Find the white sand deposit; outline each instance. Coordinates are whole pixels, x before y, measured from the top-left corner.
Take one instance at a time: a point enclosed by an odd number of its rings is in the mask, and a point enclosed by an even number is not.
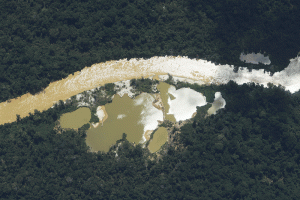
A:
[[[95,128],[101,123],[103,126],[103,122],[108,118],[108,115],[105,109],[105,106],[99,106],[98,105],[97,110],[95,114],[99,119],[99,123],[94,124],[93,122],[92,124],[94,127]]]
[[[95,115],[99,118],[99,120],[103,121],[102,120],[104,119],[105,115],[105,113],[103,107],[105,106],[98,106],[97,109],[97,111]]]
[[[89,103],[83,102],[78,102],[77,108],[78,107],[89,107],[91,105]]]
[[[137,123],[143,124],[144,128],[144,131],[142,139],[140,142],[143,143],[146,141],[145,135],[147,131],[156,129],[158,125],[158,120],[161,121],[163,121],[163,112],[160,110],[159,110],[152,105],[152,103],[155,99],[153,96],[153,95],[146,93],[141,93],[135,100],[134,98],[134,102],[136,106],[141,105],[143,105],[143,107],[141,115],[141,120]]]
[[[169,77],[169,75],[158,75],[159,80],[162,81],[166,81]]]
[[[247,70],[240,70],[236,73],[233,72],[233,66],[225,65],[216,65],[205,60],[190,59],[187,57],[179,57],[166,56],[164,57],[153,57],[149,59],[124,59],[116,61],[109,61],[93,65],[71,75],[64,79],[51,83],[43,92],[36,95],[26,94],[18,98],[7,101],[0,104],[0,124],[16,121],[16,113],[23,117],[28,116],[30,111],[33,114],[35,109],[42,111],[51,107],[53,103],[62,100],[64,101],[72,96],[87,90],[89,90],[106,83],[110,83],[137,78],[147,77],[155,75],[165,75],[169,73],[173,76],[182,77],[203,82],[207,84],[213,83],[217,84],[222,83],[226,83],[232,80],[240,84],[251,82],[262,84],[265,86],[270,82],[276,85],[281,85],[293,93],[300,89],[300,58],[298,57],[290,60],[290,63],[285,70],[276,73],[272,76],[268,73],[264,73],[264,70],[253,70],[250,72]]]
[[[220,109],[225,108],[226,102],[224,98],[222,96],[220,92],[216,92],[215,94],[215,98],[213,104],[212,102],[212,106],[208,109],[207,113],[210,115],[212,114],[216,114],[216,112]]]
[[[76,100],[79,101],[85,96],[82,94],[77,94],[76,96]]]
[[[168,93],[172,95],[176,98],[172,100],[169,96],[168,103],[170,106],[169,113],[167,114],[173,114],[176,120],[176,121],[185,120],[191,118],[196,111],[197,111],[196,107],[199,106],[203,106],[207,104],[205,96],[198,92],[189,88],[181,88],[177,90],[174,86],[171,86],[168,91]]]
[[[134,97],[134,93],[132,91],[133,88],[130,85],[130,80],[124,80],[126,81],[121,81],[113,83],[115,84],[115,90],[120,90],[116,92],[118,93],[117,94],[121,97],[125,94],[128,94],[129,97],[132,98]]]

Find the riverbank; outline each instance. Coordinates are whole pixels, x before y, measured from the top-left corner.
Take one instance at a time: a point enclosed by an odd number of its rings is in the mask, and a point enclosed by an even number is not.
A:
[[[42,111],[48,109],[56,102],[60,100],[65,100],[81,92],[92,89],[104,84],[137,78],[148,77],[156,75],[164,75],[169,74],[175,77],[180,77],[199,81],[199,84],[215,84],[226,83],[231,80],[241,84],[249,82],[253,82],[265,85],[266,87],[269,82],[277,85],[281,85],[293,93],[300,89],[300,62],[300,58],[291,59],[289,66],[285,70],[276,73],[272,76],[262,70],[253,70],[250,72],[247,70],[240,70],[236,73],[233,72],[233,66],[225,65],[216,65],[210,62],[204,60],[190,59],[186,57],[178,57],[166,56],[164,57],[153,57],[149,59],[132,59],[130,60],[124,59],[116,61],[109,61],[102,63],[95,64],[71,75],[64,79],[52,83],[42,92],[36,95],[26,94],[18,98],[7,101],[0,104],[0,124],[8,123],[16,121],[16,115],[20,115],[21,118],[28,116],[30,112],[33,113],[35,109]]]

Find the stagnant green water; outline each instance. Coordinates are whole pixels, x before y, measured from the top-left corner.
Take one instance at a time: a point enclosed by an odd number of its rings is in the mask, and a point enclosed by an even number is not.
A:
[[[172,100],[176,98],[172,95],[168,93],[168,89],[170,88],[170,85],[164,82],[160,82],[157,87],[157,88],[160,92],[160,96],[161,96],[164,107],[164,113],[165,119],[170,120],[168,121],[176,122],[176,120],[173,114],[167,114],[169,111],[170,105],[169,107],[168,100],[169,96]]]
[[[149,146],[148,147],[151,153],[153,153],[159,150],[163,144],[165,144],[168,139],[168,133],[166,128],[164,127],[159,127],[157,131],[154,133],[153,138],[150,142]]]
[[[60,119],[60,124],[62,128],[79,128],[83,126],[85,124],[89,123],[89,122],[91,118],[91,112],[89,108],[85,107],[82,107],[73,112],[63,114]]]
[[[105,105],[106,111],[108,115],[107,120],[103,124],[103,126],[99,125],[97,128],[91,127],[87,132],[86,142],[88,146],[90,146],[92,151],[103,151],[107,152],[111,145],[115,144],[117,140],[121,139],[123,133],[126,133],[128,141],[132,142],[139,143],[142,138],[144,126],[139,122],[141,117],[140,115],[143,109],[143,105],[136,105],[134,100],[130,98],[126,94],[122,97],[116,95],[111,103]]]

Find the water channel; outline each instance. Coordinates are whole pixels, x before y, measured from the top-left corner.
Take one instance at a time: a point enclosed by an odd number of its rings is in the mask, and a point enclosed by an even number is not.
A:
[[[133,59],[129,60],[125,59],[104,62],[95,64],[90,67],[85,68],[79,72],[75,72],[74,75],[70,75],[64,79],[50,83],[48,87],[42,92],[35,95],[25,94],[20,97],[0,103],[0,124],[9,123],[15,121],[17,113],[22,118],[28,116],[30,112],[33,113],[35,109],[42,111],[50,108],[56,102],[60,100],[64,101],[72,96],[87,90],[92,89],[100,85],[136,78],[148,77],[153,75],[170,74],[174,77],[183,77],[195,80],[202,84],[212,84],[226,83],[230,80],[234,80],[239,84],[253,82],[265,85],[270,82],[276,85],[280,84],[284,86],[293,93],[299,90],[300,86],[299,82],[300,76],[299,67],[300,57],[292,59],[288,67],[281,72],[275,73],[272,77],[263,70],[249,72],[245,70],[240,70],[236,73],[233,72],[232,66],[226,65],[216,65],[205,60],[190,59],[186,57],[177,57],[167,56],[165,57],[153,57],[149,59]]]

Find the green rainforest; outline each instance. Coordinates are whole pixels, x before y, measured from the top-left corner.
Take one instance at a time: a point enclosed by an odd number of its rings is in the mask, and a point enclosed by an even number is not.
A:
[[[300,199],[300,91],[292,94],[283,87],[270,84],[266,87],[253,83],[239,85],[231,80],[228,84],[199,86],[181,82],[174,85],[178,88],[189,87],[204,94],[209,102],[213,102],[213,96],[218,90],[226,101],[226,107],[218,111],[216,115],[205,116],[206,107],[197,107],[197,115],[179,128],[175,127],[169,137],[172,142],[168,142],[155,154],[151,154],[147,148],[128,142],[126,133],[106,152],[90,152],[85,140],[90,124],[86,124],[76,130],[70,129],[57,130],[57,120],[65,113],[74,111],[78,107],[71,101],[65,104],[62,101],[52,108],[42,112],[37,111],[22,119],[18,115],[16,122],[0,125],[0,199],[158,199],[273,199]],[[169,55],[203,59],[219,64],[235,65],[234,70],[239,70],[239,66],[247,67],[249,71],[259,69],[275,73],[287,67],[291,58],[295,58],[300,50],[300,1],[294,0],[173,0],[84,0],[80,1],[66,0],[12,0],[0,2],[0,103],[27,93],[35,94],[42,91],[50,84],[95,63],[128,58],[146,58]],[[253,64],[240,61],[239,57],[242,52],[247,53],[261,53],[270,58],[271,65]],[[150,91],[152,82],[148,79],[139,79],[130,81],[140,91]],[[100,88],[108,94],[114,94],[112,83]],[[101,99],[103,105],[112,100]],[[166,121],[162,126],[170,126]],[[174,84],[170,78],[167,82]]]

